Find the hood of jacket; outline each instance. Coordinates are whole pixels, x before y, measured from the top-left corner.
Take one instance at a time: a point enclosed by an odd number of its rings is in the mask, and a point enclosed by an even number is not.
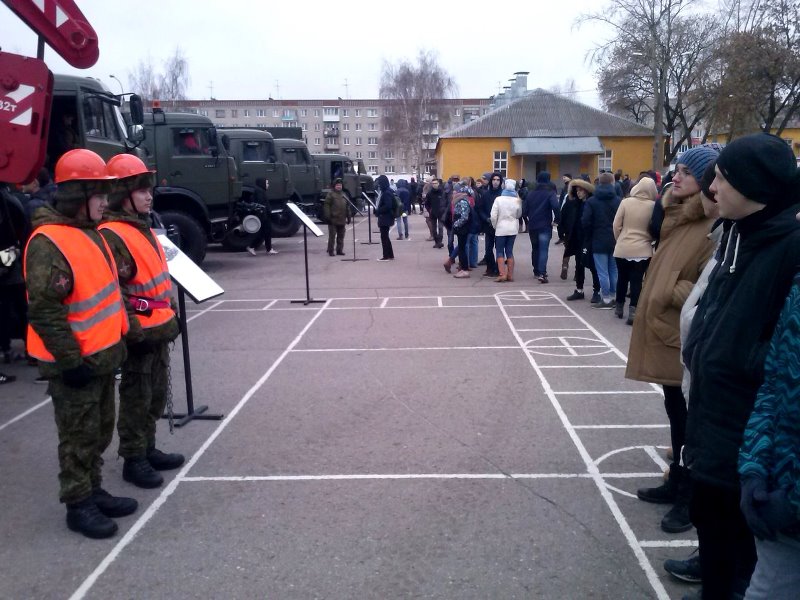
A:
[[[74,218],[66,216],[49,204],[45,204],[35,211],[32,217],[32,226],[35,228],[46,224],[66,225],[86,229],[95,229],[98,224],[92,221],[79,216]]]
[[[596,199],[605,202],[613,202],[617,196],[613,184],[598,184],[595,188],[592,196]]]
[[[631,189],[629,196],[644,200],[655,201],[658,194],[655,183],[652,179],[645,177]]]
[[[388,178],[384,175],[380,175],[375,182],[378,187],[381,191],[385,191],[390,188],[390,183]]]

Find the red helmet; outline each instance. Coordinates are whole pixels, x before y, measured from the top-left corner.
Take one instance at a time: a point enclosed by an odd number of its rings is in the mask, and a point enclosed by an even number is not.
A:
[[[100,156],[91,150],[83,149],[75,149],[67,152],[58,160],[55,170],[55,182],[58,183],[75,180],[110,180],[116,177],[106,174],[106,164]]]
[[[122,179],[139,175],[154,173],[154,171],[149,170],[142,160],[136,156],[131,154],[120,154],[111,158],[108,162],[106,168],[106,173],[110,176],[115,178]]]

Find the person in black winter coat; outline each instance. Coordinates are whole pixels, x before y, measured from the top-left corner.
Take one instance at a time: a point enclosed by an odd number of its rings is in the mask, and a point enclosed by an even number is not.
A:
[[[376,180],[376,184],[380,192],[377,204],[374,210],[377,219],[380,232],[383,254],[379,261],[386,261],[394,259],[393,249],[389,235],[389,231],[394,223],[394,193],[391,189],[389,179],[384,175],[380,175]]]
[[[480,230],[484,233],[485,239],[485,250],[484,261],[486,266],[486,270],[483,276],[491,277],[495,277],[499,276],[494,250],[495,242],[495,231],[491,224],[491,211],[495,200],[502,193],[503,187],[503,176],[498,172],[486,173],[487,184],[482,194],[476,199],[475,212],[480,226]]]
[[[689,516],[697,529],[704,597],[727,598],[747,587],[756,559],[754,541],[744,517],[759,519],[771,511],[780,511],[772,496],[758,497],[769,481],[739,480],[737,463],[744,432],[764,376],[763,368],[770,341],[800,261],[800,225],[795,216],[800,208],[800,177],[791,148],[777,136],[761,133],[736,139],[724,148],[717,159],[716,176],[710,188],[718,203],[720,217],[727,219],[726,230],[720,245],[717,263],[695,315],[681,355],[691,374],[691,382],[683,458],[693,485]]]
[[[616,242],[613,231],[613,221],[621,200],[615,191],[613,174],[607,173],[602,173],[599,178],[599,182],[595,189],[592,197],[588,199],[582,213],[583,240],[585,252],[593,255],[594,263],[601,286],[602,302],[591,305],[595,308],[608,309],[614,308],[614,296],[617,284],[617,269],[613,254]]]
[[[440,179],[435,178],[430,181],[430,187],[425,197],[425,208],[427,209],[431,223],[431,232],[434,239],[434,248],[443,248],[443,222],[446,205],[442,183]]]
[[[542,172],[537,175],[537,186],[523,198],[522,214],[527,221],[528,231],[531,242],[531,259],[534,276],[538,278],[541,283],[548,283],[547,265],[550,243],[552,238],[553,224],[557,225],[560,221],[560,209],[555,186],[550,180],[550,173]]]
[[[585,298],[583,288],[585,280],[585,268],[589,269],[592,277],[593,287],[593,293],[591,299],[592,305],[601,302],[600,289],[600,284],[594,264],[593,258],[590,252],[584,253],[585,246],[583,238],[582,215],[587,202],[594,191],[594,186],[582,179],[573,179],[570,184],[571,191],[576,197],[577,201],[573,203],[568,200],[562,213],[562,221],[564,225],[565,241],[565,255],[575,255],[575,278],[576,288],[574,292],[565,299],[569,301],[581,300]]]

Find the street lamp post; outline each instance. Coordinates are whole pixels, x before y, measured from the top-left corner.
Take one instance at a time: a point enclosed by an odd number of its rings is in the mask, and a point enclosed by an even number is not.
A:
[[[108,76],[111,77],[109,78],[116,80],[119,86],[120,86],[121,94],[124,94],[124,87],[120,80],[114,75],[112,74]]]

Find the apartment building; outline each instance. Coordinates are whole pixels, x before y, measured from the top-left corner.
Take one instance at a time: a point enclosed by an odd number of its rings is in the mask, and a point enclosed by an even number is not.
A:
[[[371,175],[385,174],[390,177],[411,176],[418,172],[426,173],[436,169],[434,154],[440,131],[438,119],[434,114],[429,116],[424,134],[424,146],[426,154],[419,169],[411,156],[383,141],[387,126],[382,119],[390,108],[391,102],[378,99],[338,99],[332,100],[190,100],[171,102],[164,106],[165,110],[176,110],[196,113],[209,117],[217,127],[298,127],[302,129],[304,140],[312,153],[340,153],[355,159],[361,159]],[[472,99],[440,101],[450,118],[448,123],[442,126],[442,131],[459,127],[491,111],[491,99]]]

